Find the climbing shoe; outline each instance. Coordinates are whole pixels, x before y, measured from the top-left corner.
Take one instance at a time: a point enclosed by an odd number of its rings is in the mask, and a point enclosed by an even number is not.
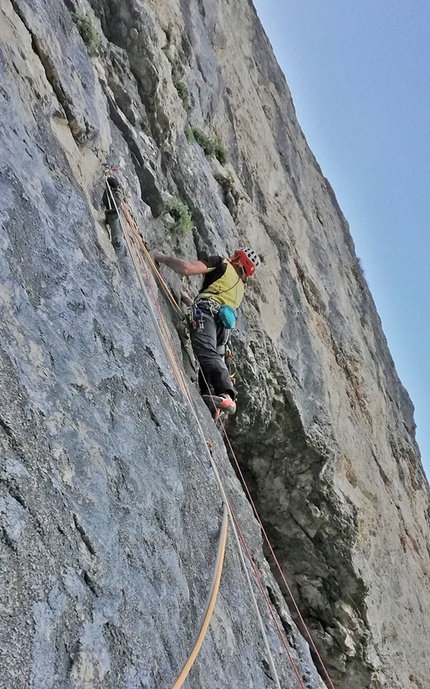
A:
[[[219,395],[202,395],[202,398],[211,411],[215,408],[228,414],[234,414],[236,411],[236,405],[235,401],[231,398],[229,394],[225,393]]]

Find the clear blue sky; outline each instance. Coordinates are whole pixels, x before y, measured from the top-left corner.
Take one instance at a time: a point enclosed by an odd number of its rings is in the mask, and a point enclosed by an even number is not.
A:
[[[430,477],[430,304],[430,272],[430,0],[254,0],[254,4],[289,84],[300,124],[325,176],[329,179],[349,224],[364,271],[378,309],[398,373],[414,404],[418,440],[426,473]]]

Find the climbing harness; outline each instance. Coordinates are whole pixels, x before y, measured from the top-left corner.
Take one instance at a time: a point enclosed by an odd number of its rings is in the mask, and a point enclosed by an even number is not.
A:
[[[194,329],[197,327],[204,329],[201,324],[203,320],[202,309],[209,311],[216,321],[220,322],[223,327],[227,330],[231,330],[234,328],[236,317],[236,310],[229,306],[221,304],[221,303],[210,297],[200,297],[198,294],[192,305],[192,316],[191,323],[196,323],[190,326]]]
[[[220,317],[223,308],[230,309],[231,307],[225,307],[221,305],[213,299],[205,297],[200,299],[197,297],[190,310],[186,322],[188,330],[204,330],[204,318],[201,306],[206,310],[209,310],[215,319]],[[230,341],[230,331],[233,327],[229,327],[222,323],[226,333],[226,338],[225,342],[216,348],[217,354],[223,357],[226,365],[229,371],[230,378],[234,386],[236,382],[236,367],[234,361],[233,350]]]
[[[234,328],[236,320],[236,310],[231,306],[222,304],[211,297],[199,297],[199,294],[195,300],[193,306],[193,316],[195,316],[196,311],[201,313],[201,308],[202,306],[211,313],[215,320],[220,322],[226,330],[231,330]]]

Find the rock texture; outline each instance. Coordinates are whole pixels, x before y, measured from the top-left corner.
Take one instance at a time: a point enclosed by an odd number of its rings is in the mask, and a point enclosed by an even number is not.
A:
[[[228,459],[222,439],[189,380],[202,434],[167,362],[128,255],[116,255],[109,240],[100,203],[104,188],[102,163],[109,162],[127,191],[127,202],[148,246],[195,258],[202,252],[229,254],[237,245],[252,245],[263,257],[263,267],[249,285],[234,340],[239,376],[239,411],[227,429],[275,550],[336,687],[340,689],[428,689],[430,673],[429,492],[415,440],[412,405],[398,378],[344,217],[301,132],[287,85],[249,0],[63,0],[2,0],[0,11],[0,219],[0,388],[0,542],[1,564],[0,688],[9,689],[171,688],[195,639],[211,580],[223,509],[206,446],[207,440],[287,640],[301,680],[294,673],[260,593],[256,593],[282,687],[322,688],[324,674],[299,633],[266,560],[257,523]],[[231,530],[219,597],[206,640],[184,687],[276,687]],[[194,229],[181,236],[169,211],[175,198],[190,207]],[[192,376],[167,306],[160,295],[176,353]],[[166,270],[164,274],[177,294],[181,281]]]

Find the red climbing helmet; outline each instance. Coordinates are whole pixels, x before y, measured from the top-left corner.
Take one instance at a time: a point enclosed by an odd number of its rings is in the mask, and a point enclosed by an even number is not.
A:
[[[260,259],[257,253],[253,249],[249,247],[244,247],[246,248],[237,249],[231,259],[232,262],[237,262],[243,267],[246,277],[250,277],[253,275],[260,264]]]

